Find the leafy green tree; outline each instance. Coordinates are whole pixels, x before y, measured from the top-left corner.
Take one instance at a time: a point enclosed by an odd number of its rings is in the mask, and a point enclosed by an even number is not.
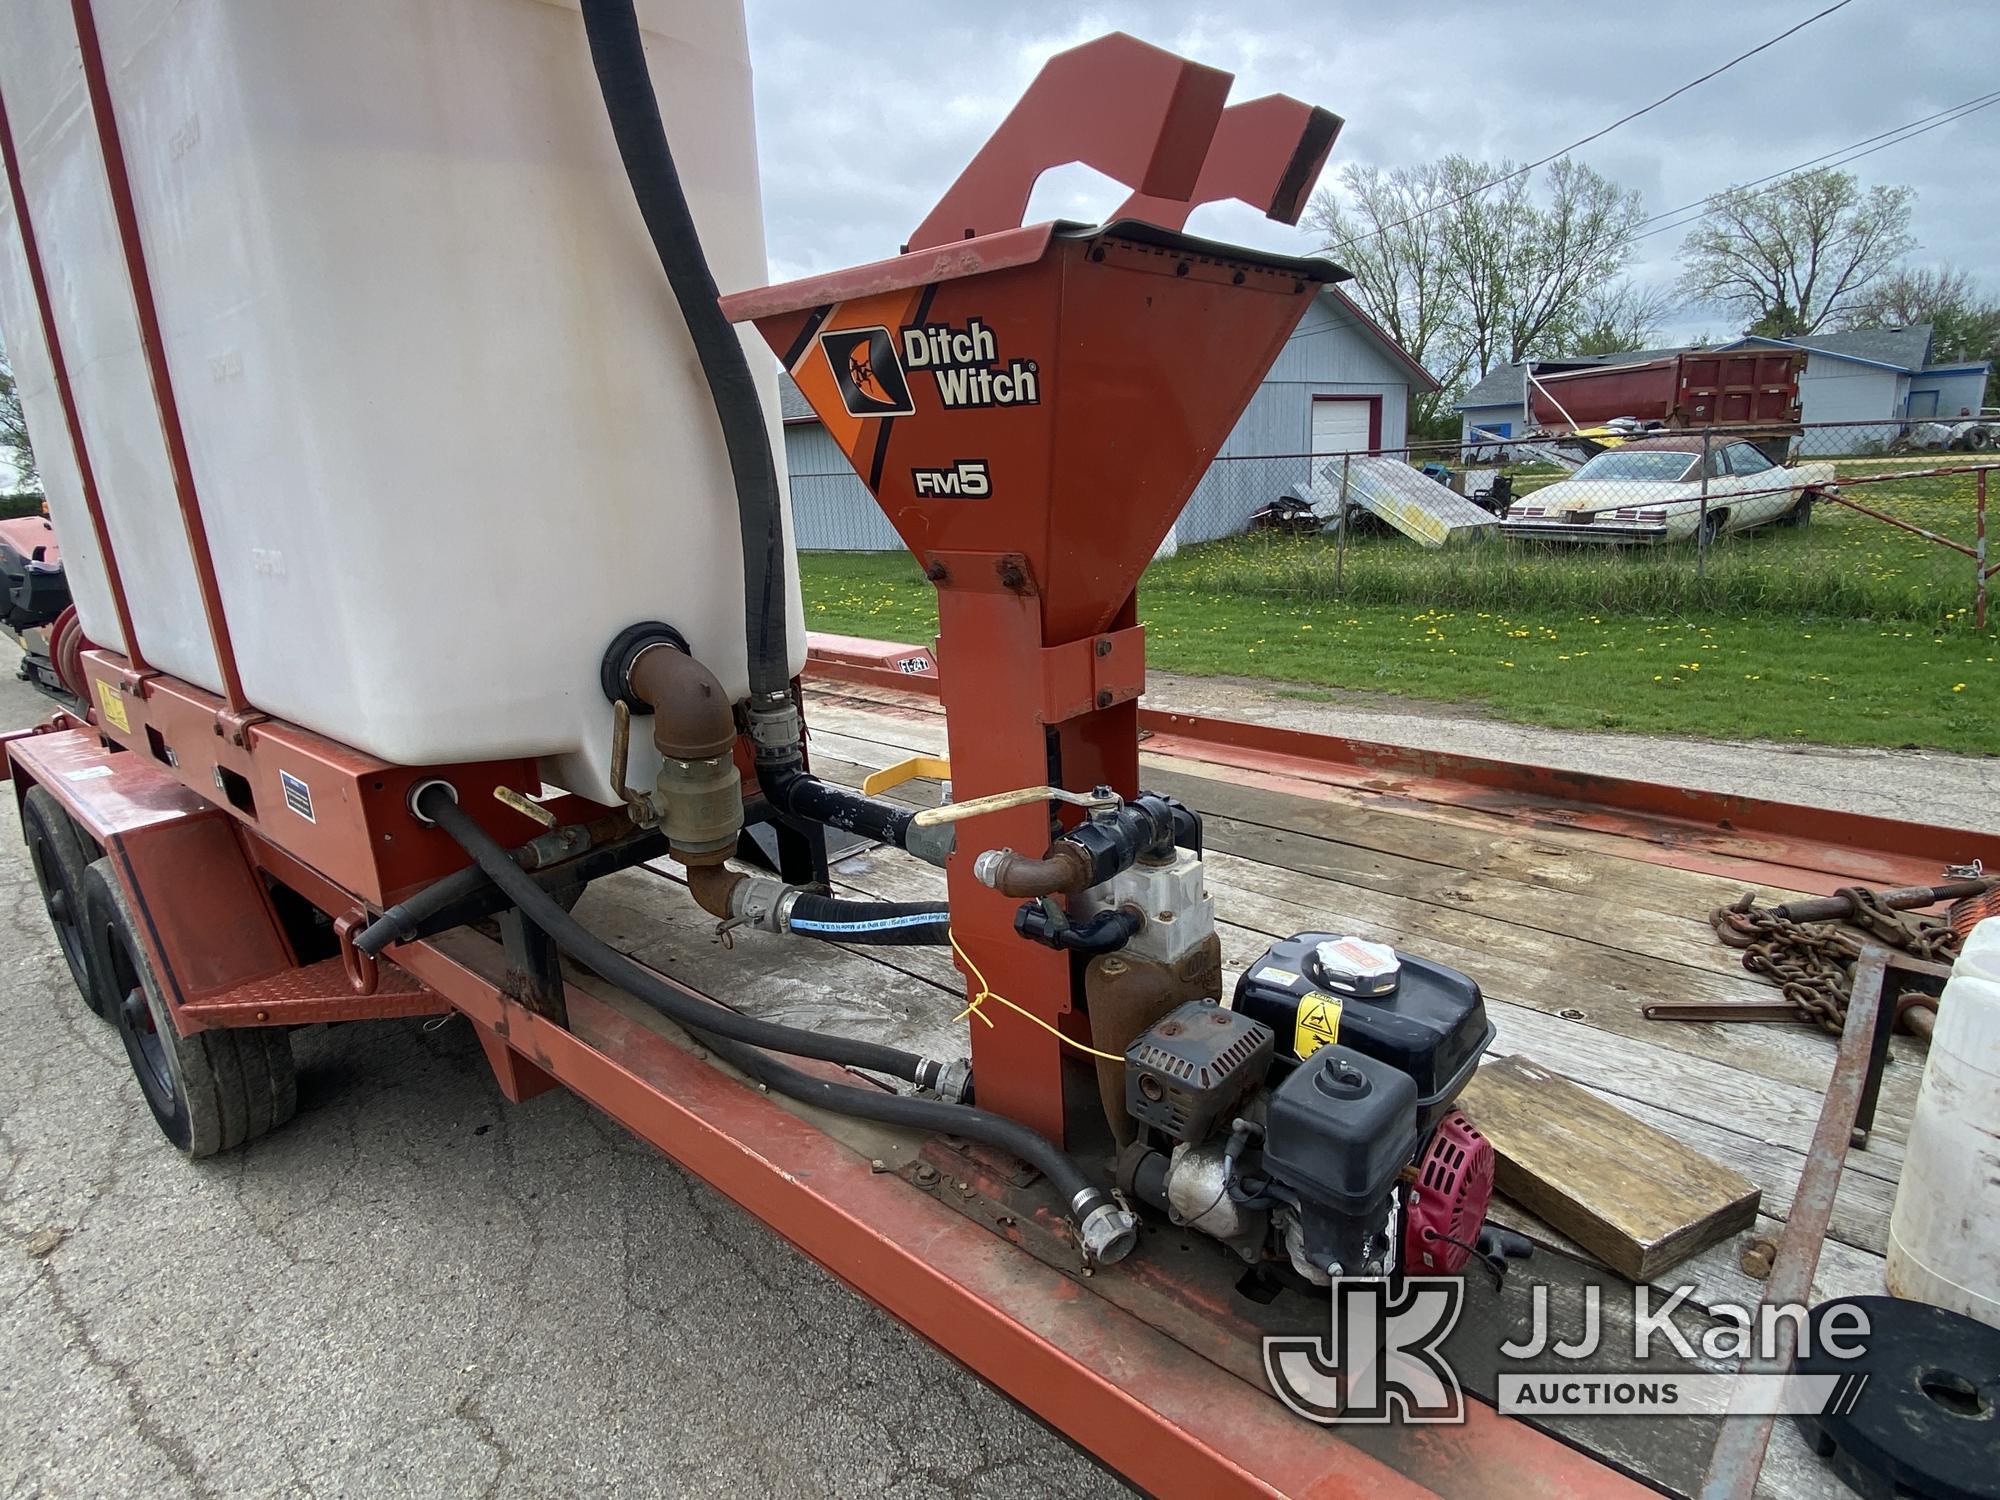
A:
[[[1590,320],[1591,303],[1605,294],[1627,263],[1631,233],[1644,214],[1641,195],[1568,158],[1557,159],[1544,173],[1539,191],[1528,173],[1510,177],[1512,163],[1502,162],[1497,172],[1486,164],[1452,156],[1444,165],[1456,202],[1443,214],[1447,262],[1463,295],[1462,332],[1470,346],[1470,365],[1483,373],[1497,364],[1569,353]],[[1497,177],[1508,179],[1486,193],[1476,189]]]
[[[1788,304],[1781,301],[1747,326],[1745,330],[1746,335],[1780,339],[1790,339],[1809,332],[1794,309]]]
[[[1612,354],[1661,345],[1665,338],[1664,324],[1676,309],[1675,297],[1665,288],[1640,286],[1628,281],[1619,281],[1601,289],[1585,300],[1578,314],[1578,331],[1570,344],[1570,352],[1582,355]]]
[[[1445,259],[1441,217],[1449,195],[1440,163],[1388,171],[1352,163],[1342,172],[1338,191],[1323,188],[1311,199],[1301,225],[1325,251],[1353,274],[1343,288],[1409,355],[1441,381],[1444,391],[1413,399],[1410,423],[1413,431],[1438,421],[1450,394],[1464,383],[1467,355],[1459,332],[1462,297]]]

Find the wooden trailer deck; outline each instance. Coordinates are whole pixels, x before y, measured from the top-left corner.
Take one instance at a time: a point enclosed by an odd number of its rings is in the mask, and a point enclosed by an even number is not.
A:
[[[1861,881],[1887,884],[1935,878],[1940,862],[1931,853],[1885,858],[1803,840],[1686,837],[1667,819],[1594,814],[1580,802],[1493,796],[1449,782],[1433,797],[1419,778],[1387,783],[1343,767],[1317,772],[1258,753],[1193,747],[1166,733],[1144,761],[1148,787],[1174,794],[1202,813],[1229,983],[1274,939],[1307,929],[1352,930],[1461,968],[1481,981],[1497,1031],[1492,1056],[1521,1056],[1570,1079],[1750,1178],[1763,1192],[1757,1225],[1667,1271],[1661,1286],[1693,1285],[1690,1326],[1712,1322],[1701,1309],[1720,1303],[1755,1307],[1762,1289],[1738,1265],[1746,1243],[1782,1232],[1835,1055],[1835,1038],[1803,1025],[1691,1023],[1645,1020],[1640,1007],[1655,999],[1769,1000],[1772,994],[1714,939],[1705,915],[1750,887],[1771,901]],[[658,883],[679,877],[666,862],[594,885],[579,914],[633,955],[744,1010],[797,1024],[863,1033],[947,1056],[965,1051],[961,982],[947,952],[928,949],[833,949],[744,932],[726,954],[708,917]],[[1923,1055],[1920,1043],[1896,1037],[1871,1141],[1849,1155],[1814,1286],[1815,1298],[1880,1291],[1887,1225]],[[912,756],[945,754],[944,718],[934,698],[868,680],[811,682],[807,704],[814,770],[846,784]],[[1710,1420],[1603,1418],[1549,1429],[1672,1493],[1692,1492],[1715,1434]],[[1518,1207],[1496,1200],[1496,1216],[1545,1247],[1512,1271],[1503,1297],[1470,1271],[1469,1323],[1491,1330],[1520,1325],[1528,1286],[1542,1279],[1560,1294],[1586,1280],[1616,1282],[1576,1246]],[[869,849],[837,862],[840,889],[882,899],[940,899],[943,874],[894,850]],[[1760,1494],[1831,1494],[1834,1482],[1783,1422],[1772,1443]],[[936,784],[918,781],[902,789],[913,801],[936,800]]]

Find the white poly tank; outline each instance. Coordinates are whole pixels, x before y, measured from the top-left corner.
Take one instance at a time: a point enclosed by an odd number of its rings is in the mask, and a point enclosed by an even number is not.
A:
[[[1904,1165],[1892,1213],[1887,1260],[1887,1284],[1892,1294],[1941,1306],[2000,1327],[2000,917],[1978,922],[1963,946],[1942,996],[1907,1144]]]
[[[701,369],[621,170],[575,0],[96,0],[95,11],[184,429],[243,686],[255,707],[395,763],[416,764],[541,755],[550,781],[607,802],[610,723],[597,665],[618,630],[647,618],[674,624],[735,697],[748,693],[741,554],[731,475]],[[0,77],[85,432],[142,651],[159,669],[220,691],[150,392],[66,0],[8,0],[0,9]],[[709,0],[637,0],[651,72],[696,225],[724,293],[767,280],[747,48],[740,5]],[[53,386],[11,207],[0,197],[0,326],[20,385],[84,630],[97,643],[123,649]],[[775,445],[780,438],[774,364],[754,332],[743,332]],[[794,558],[786,558],[793,672],[805,658]],[[633,735],[632,784],[651,784],[650,736]]]

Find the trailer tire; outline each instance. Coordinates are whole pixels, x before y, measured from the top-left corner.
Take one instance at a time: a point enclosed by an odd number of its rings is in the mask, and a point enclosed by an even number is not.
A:
[[[82,910],[83,881],[89,864],[84,837],[74,821],[46,789],[32,786],[24,797],[21,814],[24,838],[33,870],[60,949],[83,1000],[94,1014],[107,1019],[94,978]]]
[[[288,1033],[282,1028],[220,1028],[182,1037],[174,1028],[158,978],[147,959],[128,906],[109,861],[100,860],[88,868],[83,879],[83,914],[102,1004],[116,1022],[141,1093],[166,1139],[192,1159],[237,1147],[288,1121],[296,1109],[296,1077]]]

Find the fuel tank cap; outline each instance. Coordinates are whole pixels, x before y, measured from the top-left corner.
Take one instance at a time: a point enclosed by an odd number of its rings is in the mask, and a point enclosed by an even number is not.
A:
[[[1342,995],[1370,998],[1394,994],[1400,982],[1401,965],[1393,947],[1350,934],[1319,942],[1312,953],[1313,978],[1324,987]]]

